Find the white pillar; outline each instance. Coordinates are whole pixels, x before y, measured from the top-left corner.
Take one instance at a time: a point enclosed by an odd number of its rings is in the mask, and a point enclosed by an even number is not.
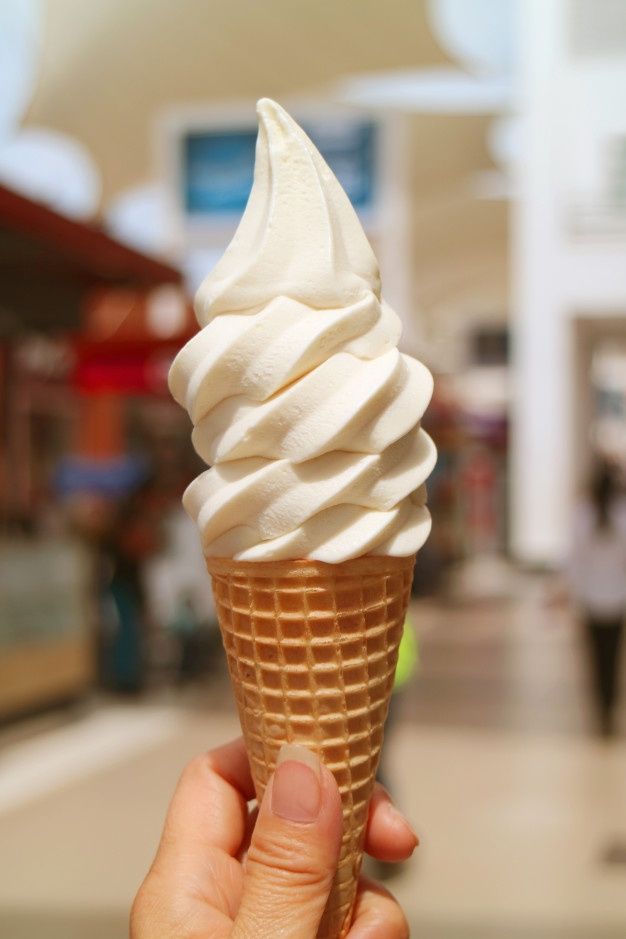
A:
[[[571,361],[568,324],[562,303],[562,243],[559,175],[563,141],[559,138],[560,99],[558,83],[564,37],[563,21],[564,11],[563,0],[525,0],[520,18],[522,150],[519,163],[520,198],[512,212],[513,409],[511,459],[511,546],[515,555],[528,564],[558,564],[567,545],[571,491],[572,433],[570,425],[570,391]]]
[[[382,138],[379,154],[381,162],[379,203],[380,209],[377,218],[378,236],[376,240],[376,251],[381,271],[383,296],[402,320],[403,330],[400,345],[403,351],[419,356],[423,340],[423,335],[419,321],[419,311],[415,310],[414,274],[412,253],[413,209],[411,202],[411,163],[413,150],[410,133],[410,118],[399,112],[393,112],[380,120]]]

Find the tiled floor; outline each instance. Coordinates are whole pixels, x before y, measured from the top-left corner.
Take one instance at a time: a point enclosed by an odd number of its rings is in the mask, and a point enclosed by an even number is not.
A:
[[[565,611],[545,606],[542,589],[533,581],[523,581],[509,598],[446,607],[424,603],[412,611],[422,637],[420,675],[398,704],[396,723],[389,736],[388,767],[399,800],[423,836],[416,858],[390,885],[404,904],[418,939],[611,939],[626,936],[626,865],[604,863],[607,852],[619,858],[621,842],[626,842],[626,746],[622,739],[608,744],[590,737],[584,675],[573,623]],[[127,908],[151,857],[165,807],[181,765],[195,753],[235,734],[238,724],[220,688],[213,691],[136,706],[112,704],[79,715],[74,722],[21,740],[8,733],[0,757],[0,932],[1,939],[116,939],[125,935]]]

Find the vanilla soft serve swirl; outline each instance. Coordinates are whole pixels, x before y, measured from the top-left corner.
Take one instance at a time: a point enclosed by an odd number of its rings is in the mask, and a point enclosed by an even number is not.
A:
[[[419,424],[432,392],[432,376],[421,363],[397,351],[400,321],[381,298],[378,264],[346,194],[308,137],[279,105],[265,98],[258,103],[259,128],[253,189],[238,230],[220,262],[203,282],[196,296],[196,313],[202,329],[177,355],[170,372],[170,390],[192,417],[194,447],[211,467],[189,485],[182,502],[200,527],[205,555],[251,560],[310,558],[335,563],[366,554],[409,556],[422,545],[431,528],[424,483],[435,462],[435,446]]]

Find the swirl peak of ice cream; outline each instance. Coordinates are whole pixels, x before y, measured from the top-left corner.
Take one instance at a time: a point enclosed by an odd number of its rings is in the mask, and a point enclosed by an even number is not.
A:
[[[374,254],[347,196],[319,153],[301,129],[281,107],[269,99],[261,99],[257,106],[259,124],[253,189],[237,232],[222,258],[201,286],[196,297],[196,310],[199,322],[204,325],[217,314],[256,310],[280,296],[289,297],[313,309],[328,309],[344,307],[371,294],[380,299],[380,278]]]
[[[396,349],[401,329],[399,319],[381,298],[378,265],[360,223],[344,191],[306,134],[278,104],[264,98],[258,103],[259,127],[253,188],[244,214],[229,248],[198,290],[195,306],[201,329],[177,355],[170,372],[170,389],[175,399],[188,410],[194,426],[192,438],[196,450],[212,467],[194,480],[183,495],[184,506],[200,527],[205,555],[251,560],[308,558],[335,563],[365,554],[409,556],[421,546],[431,528],[424,483],[436,460],[435,446],[419,424],[432,392],[432,379],[426,367]]]

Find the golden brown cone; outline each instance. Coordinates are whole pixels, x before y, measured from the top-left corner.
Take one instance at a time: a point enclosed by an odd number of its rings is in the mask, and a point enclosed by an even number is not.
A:
[[[403,626],[412,581],[415,556],[405,557],[363,557],[336,564],[308,561],[241,562],[224,558],[207,558],[225,650],[258,799],[262,797],[282,743],[299,743],[315,751],[335,776],[343,803],[344,829],[339,864],[317,939],[341,939],[350,927],[361,863],[369,800],[374,785]]]

